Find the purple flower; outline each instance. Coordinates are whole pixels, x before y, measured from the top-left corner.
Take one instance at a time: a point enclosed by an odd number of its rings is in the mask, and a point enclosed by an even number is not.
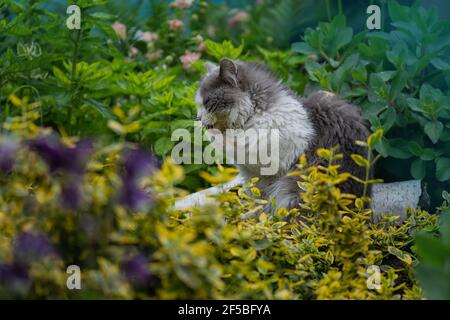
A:
[[[150,203],[151,197],[149,193],[140,188],[139,183],[139,179],[150,173],[154,166],[154,161],[151,156],[146,153],[136,150],[128,150],[124,158],[124,170],[122,176],[122,183],[123,183],[119,199],[119,202],[131,208],[140,208],[145,205]]]
[[[124,179],[129,180],[133,182],[137,182],[137,180],[149,173],[154,167],[154,162],[151,156],[144,152],[136,150],[128,150],[125,156],[124,161]]]
[[[6,293],[9,293],[13,295],[12,298],[15,295],[23,296],[28,292],[30,284],[28,275],[27,271],[25,267],[17,264],[0,264],[0,289],[6,290]],[[2,294],[4,293],[2,290]]]
[[[120,198],[120,202],[126,206],[136,209],[141,208],[147,204],[151,202],[151,195],[147,192],[143,190],[134,183],[130,183],[129,181],[124,181],[121,192]]]
[[[62,187],[61,196],[62,203],[65,208],[77,210],[81,203],[81,196],[79,186],[82,180],[81,179],[85,169],[86,163],[93,149],[93,142],[89,140],[84,140],[78,141],[74,147],[69,147],[65,145],[55,136],[45,136],[28,142],[30,149],[36,152],[47,164],[51,172],[59,171],[65,174],[65,180]]]
[[[13,254],[16,262],[22,265],[27,265],[33,262],[41,260],[45,257],[55,255],[55,250],[48,239],[46,235],[42,234],[38,234],[29,232],[22,232],[14,238],[13,250]]]
[[[61,170],[67,173],[79,174],[79,175],[83,174],[86,162],[93,149],[93,143],[89,140],[82,140],[77,142],[75,147],[71,148],[65,145],[55,136],[45,136],[29,142],[28,144],[31,150],[35,151],[46,163],[51,171]]]
[[[67,181],[66,181],[62,188],[61,193],[61,200],[64,207],[68,209],[74,209],[74,210],[80,207],[81,201],[81,195],[79,186],[80,182],[80,180],[76,177],[72,177]]]
[[[3,140],[5,141],[0,141],[0,172],[7,173],[8,173],[12,170],[13,166],[13,162],[14,154],[16,150],[16,146],[12,141],[8,140]]]
[[[134,285],[141,286],[145,286],[149,284],[152,279],[152,275],[149,270],[149,263],[147,258],[143,253],[139,253],[124,261],[122,264],[121,268],[123,272],[130,282],[131,281]]]
[[[18,279],[26,281],[28,277],[27,271],[25,267],[15,264],[2,264],[4,265],[0,265],[0,282],[4,282],[13,280],[14,279]]]

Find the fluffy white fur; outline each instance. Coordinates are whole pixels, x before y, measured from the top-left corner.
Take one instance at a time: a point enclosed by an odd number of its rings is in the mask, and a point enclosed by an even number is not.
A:
[[[277,174],[273,176],[262,176],[261,178],[267,187],[265,191],[275,199],[278,207],[284,207],[289,206],[294,199],[290,194],[288,187],[288,181],[282,178],[297,160],[298,155],[302,154],[307,148],[314,134],[313,125],[309,119],[306,111],[300,102],[285,91],[280,91],[275,101],[265,110],[258,110],[246,123],[242,123],[242,129],[278,129],[280,134],[279,141],[279,169]],[[241,171],[238,177],[231,182],[224,185],[207,189],[193,194],[176,202],[176,207],[185,209],[190,207],[201,206],[207,204],[207,196],[226,191],[235,186],[241,185],[252,177],[260,175],[260,167],[253,165],[238,165]],[[203,98],[198,90],[195,100],[198,106],[198,118],[207,123],[210,119],[204,117],[212,116],[205,112],[202,102]],[[217,67],[209,67],[207,77],[217,72]],[[230,119],[239,118],[232,115],[228,115]],[[249,100],[243,100],[243,104],[249,104]],[[233,108],[237,110],[245,110],[248,108]],[[211,121],[216,121],[216,119],[211,119]]]

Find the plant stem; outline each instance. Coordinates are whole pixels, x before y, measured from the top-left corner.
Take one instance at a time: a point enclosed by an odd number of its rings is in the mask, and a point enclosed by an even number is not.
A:
[[[326,9],[327,13],[328,21],[331,21],[331,11],[330,0],[327,0],[325,1],[326,5]]]
[[[368,184],[370,173],[372,157],[372,150],[369,146],[368,148],[368,151],[367,160],[369,164],[370,165],[366,168],[364,185],[363,194],[363,198],[366,198],[367,194]]]
[[[72,115],[74,107],[76,92],[76,72],[77,58],[81,36],[81,29],[78,29],[74,32],[76,32],[76,36],[75,40],[73,53],[72,58],[71,82],[71,102],[69,106],[68,115],[69,129],[69,133],[72,134]]]

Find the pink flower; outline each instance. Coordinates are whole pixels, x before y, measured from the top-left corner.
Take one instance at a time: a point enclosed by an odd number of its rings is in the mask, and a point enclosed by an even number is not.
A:
[[[249,20],[249,14],[246,12],[241,10],[234,14],[228,21],[228,25],[231,27],[233,27],[240,23],[245,22]]]
[[[193,2],[193,0],[176,0],[169,5],[173,8],[185,9],[190,8]]]
[[[134,47],[131,47],[130,50],[130,56],[133,57],[137,55],[138,53],[138,49]]]
[[[147,31],[147,32],[138,31],[136,34],[136,38],[147,43],[157,41],[159,38],[158,34],[151,32]]]
[[[151,62],[161,59],[162,53],[162,51],[160,50],[153,52],[147,52],[147,54],[145,56],[148,61]]]
[[[180,60],[182,64],[184,69],[188,70],[191,69],[193,63],[200,59],[201,54],[197,52],[192,52],[186,51],[185,54],[180,57]]]
[[[178,19],[173,19],[168,21],[169,25],[169,28],[172,30],[179,30],[183,28],[184,26],[184,22]]]
[[[207,49],[207,48],[204,41],[203,37],[201,35],[197,35],[194,39],[197,44],[197,51],[201,52],[205,52]]]
[[[126,25],[117,21],[112,24],[112,27],[116,34],[121,40],[125,40],[127,36],[127,29]]]

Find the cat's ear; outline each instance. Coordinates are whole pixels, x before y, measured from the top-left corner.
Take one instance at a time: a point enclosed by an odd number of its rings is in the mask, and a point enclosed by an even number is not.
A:
[[[225,58],[220,61],[220,69],[219,74],[221,79],[231,85],[235,87],[238,87],[238,83],[237,74],[238,71],[237,66],[232,60]]]
[[[209,74],[216,70],[219,67],[214,63],[210,62],[206,62],[205,65],[205,69],[206,67],[207,74]]]

